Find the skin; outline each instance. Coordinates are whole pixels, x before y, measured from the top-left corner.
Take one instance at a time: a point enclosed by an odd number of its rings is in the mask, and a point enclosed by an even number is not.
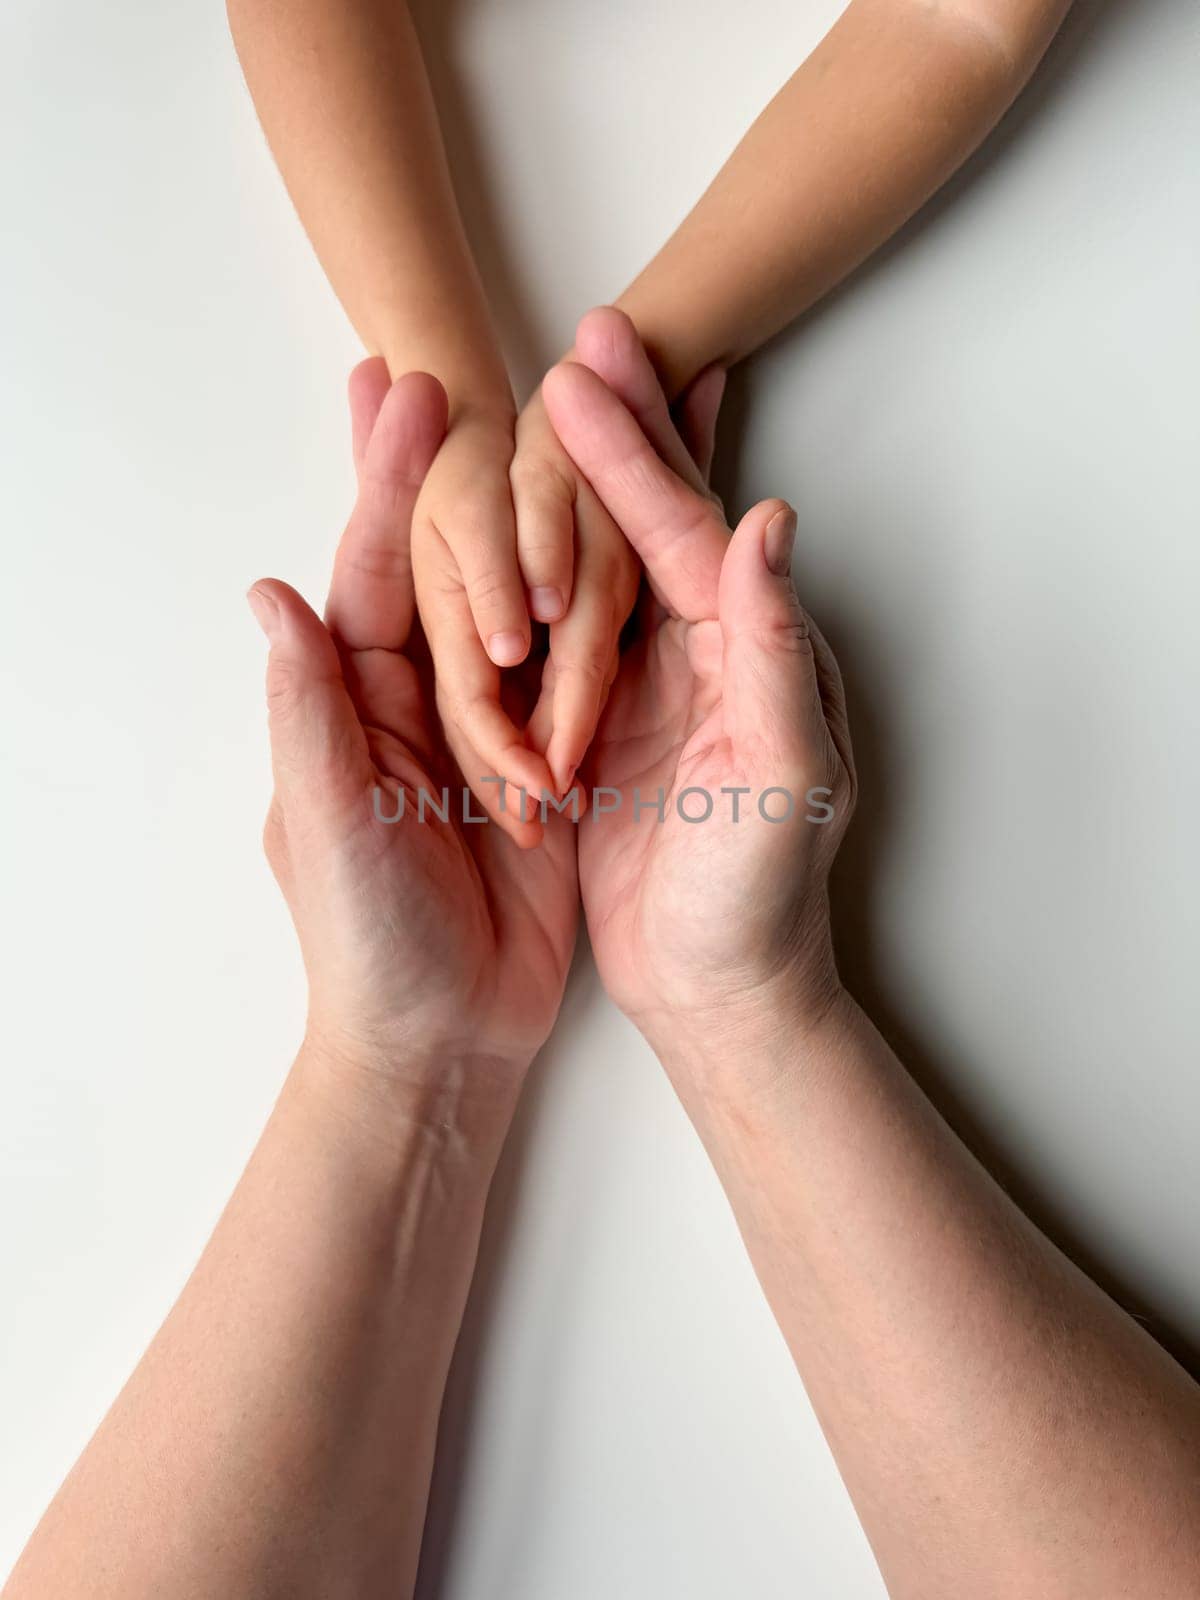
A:
[[[411,544],[425,628],[440,671],[438,688],[443,718],[456,759],[493,819],[523,845],[537,841],[538,829],[519,828],[483,776],[500,775],[539,791],[553,782],[541,755],[530,755],[523,728],[501,701],[501,667],[525,657],[530,628],[522,597],[510,592],[511,549],[516,536],[509,477],[514,448],[515,406],[489,311],[457,208],[425,70],[408,9],[392,0],[228,0],[229,19],[242,65],[269,142],[322,264],[368,349],[383,355],[393,376],[419,369],[436,374],[449,396],[449,427],[414,507]],[[520,648],[486,650],[484,640],[516,632]]]
[[[326,272],[369,350],[383,353],[393,374],[419,368],[437,373],[451,397],[451,427],[419,501],[412,540],[417,593],[437,668],[441,710],[459,763],[496,821],[509,828],[482,776],[528,771],[527,748],[544,757],[543,780],[558,793],[565,791],[592,738],[616,664],[618,637],[637,595],[639,570],[608,511],[559,442],[540,392],[517,414],[458,212],[412,20],[398,0],[227,0],[233,34],[268,140]],[[955,4],[852,0],[841,19],[756,121],[692,212],[619,300],[643,336],[672,401],[710,367],[740,359],[814,303],[909,218],[979,144],[1020,91],[1066,12],[1066,0],[962,0]],[[531,645],[530,618],[549,624],[549,662],[533,725],[521,725],[504,703],[501,669],[523,660]]]
[[[817,302],[885,241],[935,193],[986,137],[1026,84],[1069,9],[1069,0],[924,0],[852,0],[836,24],[760,115],[682,224],[618,300],[639,330],[670,398],[713,362],[730,366]]]
[[[853,763],[837,669],[790,579],[795,518],[780,500],[756,505],[731,533],[703,481],[720,382],[695,387],[676,425],[630,322],[608,310],[584,319],[576,346],[593,366],[563,365],[546,380],[547,414],[644,563],[652,586],[602,719],[592,773],[627,805],[579,826],[580,887],[604,983],[656,1049],[720,1174],[762,1282],[896,1600],[1151,1600],[1195,1594],[1200,1573],[1200,1392],[1168,1356],[1029,1224],[938,1118],[836,979],[827,916],[827,875],[854,803]],[[308,1036],[253,1160],[180,1302],[45,1517],[4,1592],[12,1600],[378,1596],[411,1594],[440,1399],[470,1275],[487,1188],[530,1052],[546,1037],[559,1002],[575,917],[570,835],[548,828],[543,849],[525,857],[495,828],[495,855],[451,824],[362,828],[367,786],[453,774],[427,707],[402,530],[446,417],[439,386],[419,375],[394,386],[372,362],[354,380],[361,496],[340,550],[325,627],[285,584],[256,584],[253,601],[271,640],[267,682],[276,788],[267,846],[299,931],[311,992]],[[632,820],[632,788],[828,788],[832,821],[680,823]]]
[[[391,387],[382,360],[358,367],[350,386],[360,493],[336,558],[325,625],[288,585],[266,579],[249,596],[270,643],[267,690],[275,790],[265,831],[266,852],[294,917],[311,996],[305,1039],[251,1162],[180,1300],[43,1519],[4,1591],[6,1599],[198,1597],[407,1595],[414,1582],[443,1386],[468,1291],[489,1184],[529,1061],[547,1036],[559,1006],[579,918],[574,839],[568,822],[552,817],[540,850],[526,856],[501,829],[450,821],[379,823],[371,793],[463,788],[433,712],[427,650],[417,628],[405,529],[446,423],[446,397],[434,379],[416,374]]]
[[[655,1048],[721,1177],[755,1266],[895,1600],[1152,1600],[1200,1593],[1200,1389],[1159,1346],[1031,1225],[947,1128],[836,978],[828,920],[827,875],[855,799],[853,761],[838,670],[789,577],[795,521],[781,501],[755,506],[731,533],[670,425],[664,395],[627,319],[605,310],[585,318],[576,341],[584,365],[561,366],[545,380],[547,409],[565,444],[643,560],[659,600],[636,649],[624,658],[590,760],[590,777],[624,795],[622,810],[580,825],[580,878],[590,940],[605,986]],[[735,826],[720,809],[704,827],[633,820],[632,787],[811,786],[832,790],[833,822]]]

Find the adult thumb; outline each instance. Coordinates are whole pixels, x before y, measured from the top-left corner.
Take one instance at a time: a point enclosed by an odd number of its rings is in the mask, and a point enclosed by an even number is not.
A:
[[[359,792],[370,765],[366,739],[344,682],[336,646],[323,623],[295,590],[279,580],[267,579],[258,581],[248,592],[247,600],[269,643],[266,690],[272,762],[277,787],[286,793],[302,789],[315,803],[338,800]]]
[[[719,581],[718,605],[723,644],[723,699],[726,729],[741,759],[756,768],[763,783],[784,785],[822,760],[829,748],[808,621],[790,576],[797,516],[785,502],[771,499],[752,508],[740,522],[725,553]]]

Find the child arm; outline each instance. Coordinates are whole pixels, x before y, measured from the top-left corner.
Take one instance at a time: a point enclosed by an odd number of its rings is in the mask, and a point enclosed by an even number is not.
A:
[[[251,95],[282,176],[326,274],[368,350],[385,356],[393,376],[417,369],[435,373],[449,392],[451,411],[489,406],[510,417],[514,407],[482,286],[458,211],[437,118],[413,22],[404,0],[227,0],[231,29]]]
[[[828,292],[914,214],[978,146],[1023,88],[1067,12],[1069,0],[966,0],[961,5],[915,0],[853,0],[841,18],[758,118],[685,221],[616,303],[633,318],[672,397],[707,365],[730,365],[748,354]]]
[[[411,550],[422,620],[437,667],[440,707],[455,754],[478,799],[502,827],[517,828],[483,779],[494,774],[521,785],[532,782],[524,736],[500,702],[500,668],[522,660],[530,645],[530,624],[509,478],[514,446],[515,406],[485,294],[461,219],[416,31],[405,0],[227,0],[230,24],[250,91],[282,176],[327,276],[368,350],[383,355],[393,378],[420,369],[439,378],[449,398],[448,434],[425,480],[414,517]],[[529,584],[536,609],[540,585],[551,585],[563,610],[571,584],[572,545],[564,538],[547,551]],[[550,778],[539,758],[534,764],[534,791]]]

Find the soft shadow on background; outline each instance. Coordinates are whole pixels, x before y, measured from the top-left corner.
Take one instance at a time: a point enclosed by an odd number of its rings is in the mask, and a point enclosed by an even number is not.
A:
[[[953,1074],[939,1060],[936,1041],[919,1037],[906,1019],[902,1000],[885,984],[873,955],[872,902],[881,863],[887,855],[891,814],[902,805],[906,767],[889,749],[888,728],[873,714],[871,685],[858,675],[852,651],[841,649],[838,616],[822,615],[819,623],[838,657],[846,689],[860,788],[855,820],[839,855],[833,883],[834,924],[840,964],[848,986],[938,1108],[992,1174],[1035,1223],[1195,1375],[1200,1377],[1200,1328],[1173,1324],[1116,1276],[1100,1250],[1069,1227],[1036,1173],[1022,1166],[1018,1153],[996,1138],[963,1095]],[[1107,34],[1136,12],[1145,26],[1152,26],[1155,7],[1130,0],[1100,0],[1073,8],[1026,90],[982,148],[910,223],[806,317],[775,339],[772,349],[799,352],[808,328],[888,271],[896,256],[988,181],[1020,140],[1037,137],[1037,124],[1056,96],[1070,94],[1072,84],[1086,75]],[[755,497],[755,486],[741,481],[738,446],[751,424],[753,405],[753,362],[731,376],[713,481],[735,506]]]
[[[1092,1240],[1087,1242],[1067,1226],[1047,1187],[982,1120],[940,1059],[936,1039],[920,1037],[906,1018],[903,1000],[885,982],[873,954],[872,907],[881,865],[888,855],[893,814],[903,807],[906,766],[889,744],[888,729],[873,712],[872,684],[857,672],[853,652],[843,647],[839,616],[822,612],[819,621],[839,657],[847,691],[860,785],[857,815],[840,856],[834,887],[835,931],[845,981],[948,1120],[1036,1223],[1191,1370],[1200,1374],[1200,1328],[1172,1325],[1123,1285]],[[470,1443],[471,1407],[481,1350],[487,1342],[490,1309],[503,1273],[525,1155],[537,1136],[540,1112],[561,1045],[553,1040],[536,1065],[492,1198],[468,1315],[460,1340],[442,1421],[438,1463],[418,1593],[431,1600],[442,1591],[454,1537],[460,1473]],[[1113,0],[1076,7],[1023,95],[984,147],[918,216],[838,290],[769,347],[774,362],[783,353],[798,360],[808,331],[888,272],[898,255],[988,184],[1020,142],[1033,137],[1048,106],[1085,78],[1108,35],[1135,9],[1145,27],[1153,26],[1154,6]],[[479,0],[423,1],[419,17],[466,221],[518,376],[533,382],[549,350],[533,309],[522,296],[518,267],[501,219],[490,199],[489,163],[454,65],[454,39],[463,16]],[[741,509],[771,488],[745,481],[742,444],[753,425],[756,362],[751,360],[730,376],[713,478],[727,505]],[[571,1034],[570,1017],[594,999],[597,979],[582,935],[560,1033]]]
[[[1113,1298],[1142,1323],[1194,1375],[1200,1378],[1200,1327],[1175,1324],[1120,1279],[1094,1241],[1087,1241],[1069,1227],[1037,1173],[1022,1165],[1019,1154],[999,1140],[964,1097],[954,1074],[940,1061],[936,1040],[918,1037],[906,1018],[902,998],[891,991],[877,968],[872,937],[872,902],[880,865],[887,855],[892,808],[902,807],[906,767],[890,750],[887,727],[872,713],[872,686],[857,674],[853,652],[839,649],[839,620],[835,614],[819,620],[838,657],[846,688],[860,787],[856,818],[839,856],[833,883],[834,924],[840,963],[847,984],[940,1111],[1023,1210]],[[1056,95],[1070,94],[1073,82],[1087,74],[1091,58],[1105,42],[1105,35],[1137,12],[1144,26],[1152,26],[1155,7],[1130,0],[1101,0],[1096,5],[1076,5],[1021,98],[981,150],[925,208],[846,283],[775,343],[786,349],[801,346],[807,327],[889,270],[890,263],[917,236],[936,227],[948,211],[963,203],[1001,167],[1018,141],[1037,137],[1037,124]],[[734,445],[750,425],[752,377],[735,383],[724,422]],[[733,485],[732,503],[741,504],[755,487],[739,482],[736,455],[717,461],[718,487]]]

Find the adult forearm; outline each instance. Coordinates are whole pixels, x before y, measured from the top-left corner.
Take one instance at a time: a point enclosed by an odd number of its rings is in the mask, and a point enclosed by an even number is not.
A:
[[[825,294],[909,218],[978,145],[1018,94],[1061,21],[1070,0],[981,0],[958,6],[912,4],[907,0],[853,0],[841,19],[765,110],[679,229],[617,302],[637,324],[672,396],[712,361],[730,364],[746,355]]]
[[[1144,1599],[1189,1591],[1200,1573],[1200,1391],[1163,1351],[1027,1221],[940,1120],[860,1010],[842,997],[819,1020],[790,1029],[746,1027],[724,1061],[712,1046],[664,1048],[664,1058],[727,1188],[753,1259],[894,1595],[1064,1598],[1115,1593]]]
[[[422,1063],[412,1088],[331,1067],[323,1057],[301,1054],[249,1166],[180,1300],[43,1521],[5,1591],[14,1600],[67,1600],[73,1596],[168,1600],[190,1596],[408,1594],[415,1576],[442,1392],[470,1281],[488,1187],[516,1097],[511,1075],[472,1061]]]
[[[369,350],[385,355],[394,377],[408,370],[428,370],[440,378],[450,394],[452,410],[466,403],[512,409],[508,383],[484,293],[459,214],[418,39],[405,0],[227,0],[231,27],[251,94],[285,182],[329,279]]]

